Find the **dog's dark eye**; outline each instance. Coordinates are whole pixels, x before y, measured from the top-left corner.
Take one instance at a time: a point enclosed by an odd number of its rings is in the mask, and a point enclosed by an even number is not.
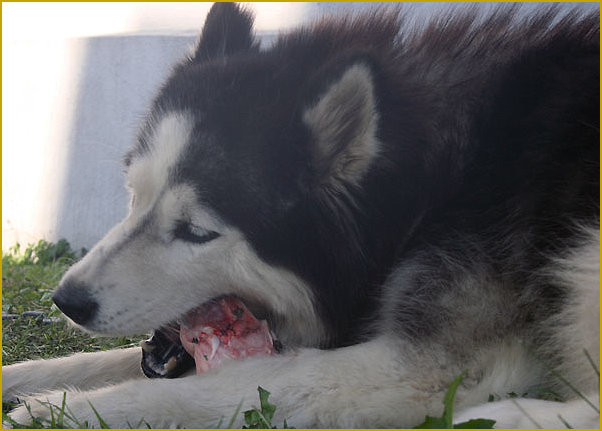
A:
[[[174,238],[193,243],[202,244],[211,241],[220,235],[216,232],[207,230],[197,227],[186,222],[179,222],[176,226],[174,232]]]

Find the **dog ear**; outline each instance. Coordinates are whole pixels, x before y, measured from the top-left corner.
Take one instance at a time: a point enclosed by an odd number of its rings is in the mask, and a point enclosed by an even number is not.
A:
[[[196,62],[200,62],[215,58],[226,57],[235,53],[251,49],[257,47],[252,30],[254,18],[253,13],[234,3],[217,2],[212,6],[207,16],[202,33],[193,54],[191,59]]]
[[[313,141],[313,160],[320,184],[348,183],[357,185],[369,168],[374,157],[378,154],[377,127],[378,120],[372,71],[367,64],[359,62],[347,67],[337,80],[328,87],[315,104],[304,112],[303,120],[310,129]]]

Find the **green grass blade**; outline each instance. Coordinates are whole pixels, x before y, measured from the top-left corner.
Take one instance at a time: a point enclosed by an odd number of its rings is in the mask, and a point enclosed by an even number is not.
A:
[[[542,429],[542,426],[515,400],[517,399],[511,398],[510,401],[529,419],[538,429]]]
[[[590,364],[594,370],[599,379],[600,378],[600,374],[599,370],[597,366],[591,357],[587,349],[583,349],[583,351]]]
[[[415,429],[446,429],[447,427],[445,422],[443,418],[441,417],[432,417],[427,415],[425,418],[424,422],[412,428]]]
[[[59,412],[58,422],[61,424],[65,423],[64,422],[65,413],[66,405],[66,392],[63,392],[63,396],[61,406]]]
[[[465,422],[459,423],[454,425],[454,428],[459,429],[492,429],[496,421],[488,419],[472,419]]]
[[[548,371],[548,372],[554,376],[569,388],[577,395],[582,399],[599,414],[601,409],[594,404],[579,390],[573,385],[556,370],[540,357],[532,347],[524,343],[523,345],[531,355],[539,361]],[[594,365],[594,370],[600,374],[595,365],[592,360],[592,364]],[[588,355],[586,351],[586,356],[590,359]]]
[[[110,427],[108,425],[101,417],[90,401],[88,401],[88,403],[92,409],[95,415],[99,422],[101,428],[104,429],[109,429]]]
[[[559,413],[557,416],[562,423],[564,424],[567,429],[573,429],[573,428]]]
[[[461,382],[467,373],[467,371],[463,371],[462,373],[451,382],[445,394],[444,399],[444,410],[442,418],[444,422],[446,428],[453,428],[453,405],[456,393],[459,386]]]
[[[227,429],[231,429],[233,426],[242,408],[243,400],[244,399],[241,399],[235,411],[235,412],[230,419],[226,427]]]
[[[51,417],[51,421],[50,419],[51,424],[50,428],[54,428],[52,429],[58,428],[56,421],[56,419],[54,413],[54,409],[52,405],[49,402],[45,403],[42,404],[49,408],[50,413]]]

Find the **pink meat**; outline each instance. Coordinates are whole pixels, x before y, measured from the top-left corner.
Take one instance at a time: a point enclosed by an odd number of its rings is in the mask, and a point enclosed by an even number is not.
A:
[[[180,337],[182,345],[195,360],[197,375],[221,364],[225,359],[241,359],[256,355],[270,355],[274,354],[273,340],[266,322],[258,320],[253,316],[241,301],[234,297],[221,297],[208,302],[187,315],[186,321],[181,324],[180,331]]]

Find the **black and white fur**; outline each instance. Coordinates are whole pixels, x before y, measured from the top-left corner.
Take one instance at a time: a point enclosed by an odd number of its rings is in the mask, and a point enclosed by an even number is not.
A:
[[[67,386],[67,404],[77,419],[97,423],[89,401],[110,426],[123,427],[144,420],[155,427],[210,427],[230,418],[242,398],[244,409],[255,403],[257,385],[269,389],[277,409],[274,424],[284,419],[296,427],[408,427],[442,411],[444,390],[464,369],[468,372],[457,394],[456,409],[469,409],[461,417],[491,417],[503,427],[563,426],[557,414],[576,427],[598,426],[598,414],[548,371],[553,368],[598,405],[598,378],[583,349],[599,364],[599,17],[547,7],[524,18],[511,6],[483,15],[475,9],[456,16],[444,15],[421,26],[412,26],[395,9],[322,22],[280,37],[273,46],[261,50],[253,37],[251,13],[223,2],[210,11],[199,42],[189,58],[178,64],[158,95],[136,145],[126,157],[127,182],[132,194],[131,213],[65,276],[54,298],[67,315],[88,330],[109,334],[130,334],[161,327],[216,295],[238,295],[258,316],[266,319],[289,353],[230,362],[205,374],[174,379],[145,379],[139,369],[140,349],[85,354],[3,367],[3,397],[32,393],[59,405]],[[486,403],[488,397],[527,392],[543,384],[571,400],[565,403],[525,399]],[[19,421],[29,416],[22,406],[10,414]],[[33,402],[33,414],[49,415],[45,408]]]

